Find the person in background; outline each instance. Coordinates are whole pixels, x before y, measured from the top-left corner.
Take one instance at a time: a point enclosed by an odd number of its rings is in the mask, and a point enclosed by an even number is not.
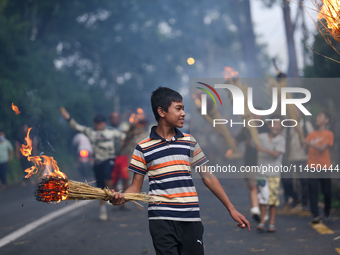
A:
[[[122,180],[122,188],[124,192],[128,187],[130,178],[130,177],[128,169],[129,160],[129,156],[125,152],[121,150],[124,140],[121,139],[117,137],[114,142],[115,146],[116,155],[115,162],[111,176],[112,185],[114,190],[118,190],[117,185],[119,180]],[[116,129],[122,132],[124,132],[124,130],[121,124],[120,116],[118,112],[111,112],[110,117],[111,129]],[[129,210],[128,206],[125,204],[120,207],[121,210]]]
[[[15,144],[16,157],[20,162],[23,174],[23,180],[22,185],[23,187],[27,186],[29,182],[33,185],[34,185],[34,179],[32,178],[25,178],[26,174],[25,170],[31,167],[32,166],[32,162],[28,161],[26,157],[21,154],[20,148],[22,148],[22,145],[27,145],[27,143],[25,139],[26,138],[29,127],[27,124],[24,124],[20,133],[17,137]],[[32,141],[32,155],[37,155],[37,140],[30,132],[30,138]]]
[[[258,166],[258,153],[256,147],[253,145],[250,133],[248,128],[245,127],[241,129],[235,140],[238,143],[245,141],[244,166]],[[257,177],[255,172],[250,172],[245,174],[245,186],[249,191],[249,198],[251,203],[251,207],[250,212],[254,220],[258,222],[260,221],[260,215],[261,213],[259,208],[258,197],[257,181],[256,177]],[[263,133],[268,132],[268,127],[265,125],[257,128],[259,134]],[[263,116],[254,115],[254,119],[258,119],[263,120]],[[259,110],[263,110],[260,106],[255,108]]]
[[[269,212],[270,220],[267,232],[276,232],[275,221],[276,209],[279,204],[280,172],[281,171],[263,171],[265,165],[269,170],[270,168],[281,167],[283,155],[285,152],[285,138],[281,134],[282,128],[280,118],[279,116],[271,116],[271,119],[275,119],[268,126],[269,132],[259,134],[259,144],[255,148],[263,154],[260,156],[258,164],[262,166],[262,172],[258,176],[258,195],[261,214],[261,218],[257,228],[259,231],[263,231],[265,227],[265,218],[267,207],[269,205]]]
[[[7,180],[8,162],[10,162],[13,158],[13,147],[11,143],[6,139],[4,131],[0,131],[0,177],[1,185],[2,183],[1,189],[6,189],[7,187]]]
[[[316,120],[316,125],[317,129],[309,134],[306,139],[303,139],[304,144],[309,147],[308,150],[308,158],[307,165],[310,170],[313,166],[317,168],[319,164],[322,169],[328,169],[332,166],[330,155],[329,148],[333,146],[334,140],[334,133],[326,128],[331,119],[330,115],[327,111],[323,111],[317,115]],[[319,195],[319,190],[318,183],[320,182],[322,191],[324,198],[324,217],[327,221],[330,217],[331,211],[331,178],[308,178],[309,188],[310,209],[313,217],[312,223],[318,223],[322,220],[319,215],[318,201]]]
[[[67,120],[71,128],[86,135],[90,139],[92,146],[94,154],[94,164],[93,168],[96,181],[97,187],[102,188],[108,187],[112,189],[111,178],[111,173],[113,168],[115,157],[114,141],[116,137],[123,139],[125,138],[125,134],[115,129],[110,130],[106,128],[106,120],[104,116],[98,113],[93,119],[94,123],[94,129],[89,127],[83,126],[77,123],[70,115],[63,106],[60,110],[62,115],[65,120]],[[99,219],[105,221],[108,219],[107,210],[104,201],[100,201],[100,210]]]
[[[305,147],[301,141],[299,133],[296,128],[285,128],[283,133],[286,139],[286,154],[285,156],[288,162],[288,165],[295,165],[297,169],[300,165],[304,168],[306,165],[308,156]],[[301,174],[300,178],[301,188],[301,192],[295,193],[293,185],[293,178],[282,178],[282,182],[284,190],[286,203],[288,203],[289,196],[293,198],[293,201],[290,207],[294,207],[301,201],[304,211],[308,210],[308,183],[307,176],[302,176]],[[312,124],[308,121],[301,117],[301,114],[299,114],[297,122],[298,120],[299,127],[302,131],[304,138],[310,133],[314,130]],[[301,193],[300,200],[298,193]],[[301,111],[296,111],[299,113]]]
[[[75,149],[76,153],[77,163],[77,167],[81,177],[85,179],[89,177],[90,170],[92,163],[92,158],[93,150],[89,138],[85,135],[81,133],[77,133],[74,137],[72,141],[72,144]]]

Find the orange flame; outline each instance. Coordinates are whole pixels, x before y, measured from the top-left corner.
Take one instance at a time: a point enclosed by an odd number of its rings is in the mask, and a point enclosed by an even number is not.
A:
[[[239,73],[237,71],[230,67],[226,66],[225,68],[224,66],[224,71],[221,73],[223,74],[225,79],[233,78],[234,77],[239,75]]]
[[[318,19],[320,20],[324,18],[327,22],[327,26],[330,30],[334,30],[340,29],[339,17],[340,5],[340,1],[336,0],[323,0],[323,5],[318,15]]]
[[[142,108],[137,108],[137,115],[136,113],[132,113],[129,118],[129,122],[132,124],[133,123],[139,123],[140,121],[141,120],[145,118],[145,116],[144,112]]]
[[[226,158],[230,157],[231,154],[233,154],[233,150],[231,149],[230,149],[226,151],[225,156]]]
[[[56,161],[51,157],[45,155],[39,156],[31,156],[32,148],[32,141],[29,136],[29,134],[32,128],[30,127],[28,130],[27,135],[25,138],[27,145],[23,144],[21,149],[20,150],[23,156],[27,157],[27,160],[33,162],[34,164],[35,165],[25,170],[25,171],[28,174],[24,177],[27,178],[31,177],[34,174],[40,173],[40,172],[44,171],[43,177],[49,176],[58,177],[65,179],[68,177],[65,174],[60,171]]]
[[[15,106],[13,102],[12,104],[12,108],[13,110],[17,115],[21,113],[16,105]]]

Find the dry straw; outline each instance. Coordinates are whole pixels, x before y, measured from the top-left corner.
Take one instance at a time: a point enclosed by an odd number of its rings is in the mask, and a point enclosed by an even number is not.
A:
[[[90,186],[88,183],[84,183],[70,180],[59,177],[47,176],[42,179],[36,186],[35,196],[36,200],[49,203],[55,203],[59,202],[63,200],[93,200],[97,199],[107,201],[112,197],[114,193],[110,189],[106,188],[103,189],[95,187]],[[138,204],[137,201],[146,202],[156,202],[154,197],[143,193],[124,193],[125,201],[130,201]]]

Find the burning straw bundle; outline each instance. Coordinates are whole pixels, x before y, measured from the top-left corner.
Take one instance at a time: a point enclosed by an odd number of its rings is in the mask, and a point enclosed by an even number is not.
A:
[[[36,187],[35,196],[36,200],[49,203],[57,203],[63,200],[91,200],[98,199],[108,201],[113,195],[112,191],[107,188],[102,189],[90,186],[89,184],[70,180],[66,178],[55,176],[50,175],[45,177],[38,183]],[[154,197],[141,193],[125,193],[124,196],[125,200],[137,203],[136,201],[149,202],[155,202]]]

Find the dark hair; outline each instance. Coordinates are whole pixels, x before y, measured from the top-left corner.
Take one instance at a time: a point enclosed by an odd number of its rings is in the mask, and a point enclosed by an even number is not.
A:
[[[96,114],[93,120],[96,124],[97,123],[106,122],[106,119],[104,115],[100,114]]]
[[[164,111],[168,112],[168,109],[172,102],[182,102],[183,100],[182,96],[177,92],[169,88],[165,87],[159,87],[154,91],[153,92],[151,98],[151,102],[152,108],[156,121],[159,121],[160,117],[157,110],[160,106]]]
[[[331,115],[329,111],[325,110],[321,111],[320,113],[324,114],[327,119],[329,120],[328,123],[332,122],[331,121]]]

